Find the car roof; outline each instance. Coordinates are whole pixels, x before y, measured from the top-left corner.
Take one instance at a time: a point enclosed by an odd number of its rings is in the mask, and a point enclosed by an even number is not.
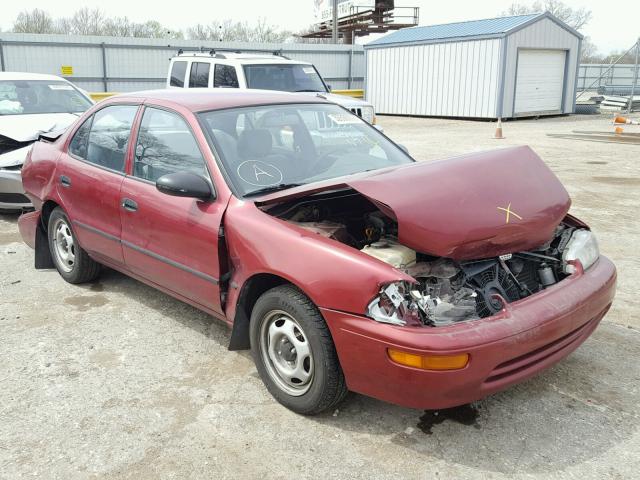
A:
[[[67,82],[67,80],[61,77],[55,75],[47,74],[34,73],[24,72],[0,72],[0,80],[39,80],[58,81],[62,81]]]
[[[142,91],[117,95],[108,99],[110,101],[123,101],[132,100],[138,102],[143,100],[147,102],[157,101],[164,104],[172,104],[176,106],[182,106],[194,112],[198,112],[231,108],[274,104],[309,103],[321,103],[332,104],[321,95],[313,96],[287,92],[264,90],[238,89],[186,89],[175,88],[169,89]]]
[[[172,61],[186,61],[190,59],[196,59],[199,61],[220,62],[218,61],[227,62],[229,61],[241,64],[292,64],[313,65],[309,62],[290,59],[282,56],[256,53],[246,53],[222,52],[212,55],[208,53],[194,52],[186,52],[173,57]]]

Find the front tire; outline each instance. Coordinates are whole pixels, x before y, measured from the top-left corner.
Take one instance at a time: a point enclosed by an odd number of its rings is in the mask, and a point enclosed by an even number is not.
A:
[[[342,401],[347,393],[345,380],[329,330],[316,306],[299,290],[293,286],[283,285],[272,289],[263,294],[256,303],[251,314],[250,333],[252,354],[259,373],[269,392],[283,405],[297,413],[308,415],[316,414],[332,408]]]
[[[61,276],[69,283],[76,284],[90,282],[94,280],[99,276],[101,267],[82,249],[78,243],[68,218],[64,212],[60,207],[56,207],[51,213],[48,224],[48,241],[52,259],[55,266]]]

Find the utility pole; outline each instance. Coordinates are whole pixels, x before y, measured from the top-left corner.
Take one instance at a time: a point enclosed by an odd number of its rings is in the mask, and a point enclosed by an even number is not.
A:
[[[332,31],[332,43],[337,44],[339,36],[338,35],[338,0],[333,0]]]
[[[634,69],[633,82],[631,86],[631,90],[629,99],[628,104],[627,113],[630,114],[632,110],[633,101],[635,92],[636,85],[638,80],[638,66],[640,54],[640,38],[638,38],[635,48],[635,58]]]

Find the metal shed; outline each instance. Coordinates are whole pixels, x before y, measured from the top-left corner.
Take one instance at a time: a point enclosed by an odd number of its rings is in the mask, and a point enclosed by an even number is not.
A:
[[[512,117],[574,113],[575,95],[582,35],[549,13],[541,13],[404,29],[384,36],[366,45],[366,98],[375,105],[379,114],[482,118]]]

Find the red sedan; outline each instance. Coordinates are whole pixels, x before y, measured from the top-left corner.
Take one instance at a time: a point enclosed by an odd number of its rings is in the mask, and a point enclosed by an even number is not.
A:
[[[229,349],[251,349],[263,382],[277,400],[296,412],[311,414],[335,407],[350,390],[408,407],[439,409],[471,402],[534,375],[570,354],[592,333],[611,305],[615,289],[616,267],[599,252],[595,237],[584,223],[568,214],[570,200],[564,187],[533,151],[525,146],[418,164],[402,148],[353,114],[323,99],[277,92],[208,92],[171,90],[122,95],[96,105],[63,134],[36,141],[22,171],[25,190],[37,209],[19,218],[21,235],[35,250],[35,268],[54,268],[70,283],[93,282],[105,265],[153,286],[226,322],[232,330]]]

